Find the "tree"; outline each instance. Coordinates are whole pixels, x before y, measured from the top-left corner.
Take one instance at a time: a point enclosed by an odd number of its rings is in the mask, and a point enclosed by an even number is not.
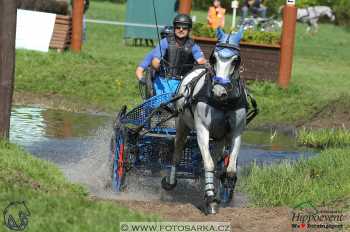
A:
[[[9,135],[10,121],[11,110],[13,91],[14,82],[15,62],[15,55],[16,21],[17,0],[0,0],[0,138],[8,139]]]

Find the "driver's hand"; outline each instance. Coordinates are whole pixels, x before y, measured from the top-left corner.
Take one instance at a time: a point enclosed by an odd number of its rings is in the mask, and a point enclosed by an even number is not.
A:
[[[144,84],[146,84],[146,79],[143,75],[140,79],[139,77],[139,83]]]

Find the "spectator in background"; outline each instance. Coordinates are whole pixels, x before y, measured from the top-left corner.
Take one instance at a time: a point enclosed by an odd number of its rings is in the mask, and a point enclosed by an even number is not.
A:
[[[225,9],[221,7],[221,3],[220,0],[213,0],[212,2],[212,6],[209,7],[207,21],[208,19],[208,26],[213,29],[217,29],[219,27],[224,28],[225,22],[225,14],[226,10]]]
[[[251,10],[254,16],[260,15],[260,17],[266,18],[266,15],[267,9],[263,4],[264,0],[245,0],[242,9],[242,21],[247,17],[249,9],[250,10]]]

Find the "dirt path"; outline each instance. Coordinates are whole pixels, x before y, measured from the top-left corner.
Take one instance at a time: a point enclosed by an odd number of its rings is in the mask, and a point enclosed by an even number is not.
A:
[[[71,97],[67,98],[56,94],[49,94],[47,93],[43,94],[39,94],[27,92],[19,92],[15,91],[13,98],[13,103],[16,105],[21,105],[32,106],[50,109],[61,110],[75,112],[84,112],[91,113],[102,112],[101,107],[96,106],[91,104],[87,105],[83,103],[78,99]]]
[[[109,182],[108,163],[109,158],[108,143],[109,133],[107,128],[98,131],[95,139],[91,142],[91,148],[85,158],[78,163],[67,165],[61,167],[65,174],[71,181],[85,185],[89,190],[93,199],[113,201],[135,211],[158,215],[168,221],[208,221],[231,222],[234,231],[288,231],[290,225],[287,208],[271,208],[267,209],[247,208],[236,208],[239,207],[245,207],[247,203],[244,195],[237,193],[234,198],[233,207],[227,208],[221,208],[219,214],[211,216],[205,216],[195,205],[202,204],[202,193],[195,187],[196,183],[185,181],[180,181],[175,191],[170,193],[162,190],[160,186],[160,178],[147,178],[138,176],[131,181],[133,184],[128,193],[117,194],[113,192],[107,186]]]
[[[268,208],[264,209],[258,208],[221,208],[219,213],[215,215],[211,215],[207,216],[201,213],[202,212],[193,206],[194,205],[188,204],[168,203],[153,201],[146,202],[128,201],[119,201],[121,205],[125,206],[136,211],[160,215],[164,219],[170,221],[188,221],[195,222],[202,221],[209,222],[207,221],[220,222],[230,222],[232,227],[232,231],[257,231],[261,232],[266,231],[273,232],[282,231],[280,232],[290,231],[291,225],[287,208]]]
[[[302,123],[302,125],[308,128],[320,129],[323,128],[345,128],[350,129],[350,103],[348,97],[340,97],[339,99],[331,102],[318,112],[312,115],[311,119],[307,122]]]

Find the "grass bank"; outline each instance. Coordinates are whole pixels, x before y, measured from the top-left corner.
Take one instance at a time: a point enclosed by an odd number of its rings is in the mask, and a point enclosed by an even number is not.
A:
[[[137,64],[151,48],[126,46],[123,40],[123,28],[109,25],[94,24],[88,23],[87,41],[81,54],[48,52],[42,53],[17,50],[16,83],[16,93],[27,92],[44,96],[62,97],[81,106],[90,106],[95,105],[106,111],[116,111],[123,103],[133,107],[141,102],[138,92],[138,88],[134,72]],[[288,90],[282,90],[272,83],[250,83],[249,87],[258,100],[261,112],[253,122],[253,126],[268,124],[295,124],[309,120],[316,113],[332,102],[337,101],[340,97],[350,99],[349,91],[350,81],[350,32],[345,28],[325,24],[320,26],[319,32],[315,36],[305,35],[305,25],[298,25],[297,30],[292,82]],[[309,160],[303,160],[292,165],[284,164],[261,168],[254,166],[246,180],[246,190],[250,193],[255,204],[261,206],[294,205],[303,200],[311,200],[317,205],[326,204],[338,199],[349,199],[349,164],[350,150],[346,149],[324,150],[320,156]],[[92,2],[88,14],[88,18],[111,20],[123,20],[125,13],[125,5],[121,5],[102,2]],[[112,211],[113,206],[109,205],[91,203],[84,198],[82,192],[76,191],[71,194],[78,194],[85,207],[92,211],[99,207]],[[55,192],[50,191],[84,212],[84,208],[79,204],[74,203]],[[38,192],[42,202],[52,202],[49,194]],[[198,17],[198,21],[204,22],[206,12],[194,12]],[[35,199],[33,189],[27,199]],[[68,207],[67,211],[74,215],[76,210]],[[58,207],[66,207],[58,203]],[[111,223],[115,222],[107,216]],[[21,188],[18,192],[25,192]],[[12,196],[10,191],[7,196]],[[13,188],[8,184],[8,188]],[[2,174],[0,178],[4,179]]]
[[[253,205],[259,207],[285,206],[294,207],[303,202],[310,202],[316,206],[331,206],[343,208],[350,210],[350,148],[345,149],[331,149],[322,151],[320,154],[313,158],[297,161],[294,163],[285,163],[262,167],[254,165],[252,167],[244,178],[244,183],[243,188],[249,195]]]
[[[88,23],[87,41],[81,54],[49,52],[45,53],[17,50],[16,80],[15,89],[18,94],[28,92],[54,98],[63,98],[83,108],[95,106],[101,110],[110,111],[116,111],[123,103],[133,107],[141,102],[138,91],[138,87],[134,73],[137,64],[151,48],[126,46],[123,40],[123,27]],[[294,124],[298,121],[307,119],[314,113],[343,94],[343,96],[349,96],[348,89],[350,85],[350,32],[344,28],[331,25],[321,25],[319,33],[313,36],[305,35],[305,25],[298,25],[297,32],[292,84],[287,91],[279,89],[274,83],[250,83],[250,89],[257,98],[262,113],[256,119],[253,126],[271,123],[288,124]],[[87,17],[93,19],[116,20],[123,21],[125,14],[125,5],[102,2],[92,2]],[[206,12],[194,11],[198,21],[205,22]],[[61,107],[58,102],[56,107]]]
[[[308,129],[304,128],[299,130],[297,136],[298,143],[305,146],[321,149],[320,153],[309,159],[303,159],[293,162],[285,162],[268,166],[258,166],[254,164],[245,170],[243,177],[242,190],[248,193],[250,199],[253,206],[260,207],[283,206],[295,207],[301,203],[308,202],[316,206],[325,206],[350,211],[350,131],[344,128],[340,129]]]
[[[50,231],[119,231],[119,221],[153,221],[158,219],[149,215],[147,216],[132,212],[127,209],[120,206],[117,203],[89,200],[85,189],[78,185],[70,184],[64,177],[57,167],[48,162],[40,160],[24,152],[16,146],[0,141],[0,209],[5,209],[10,202],[21,201],[25,201],[26,205],[30,211],[29,224],[26,231],[43,231],[41,230]],[[5,228],[1,225],[0,228]]]
[[[315,130],[301,129],[298,133],[297,139],[299,144],[316,148],[343,147],[350,147],[350,131],[346,129],[321,129]]]

